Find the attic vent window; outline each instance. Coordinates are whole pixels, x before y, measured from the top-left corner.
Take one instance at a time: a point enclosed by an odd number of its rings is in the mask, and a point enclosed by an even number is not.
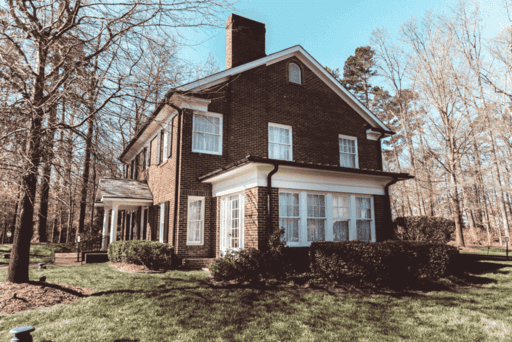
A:
[[[288,68],[289,74],[289,81],[290,83],[301,84],[301,72],[300,68],[297,64],[291,63]]]

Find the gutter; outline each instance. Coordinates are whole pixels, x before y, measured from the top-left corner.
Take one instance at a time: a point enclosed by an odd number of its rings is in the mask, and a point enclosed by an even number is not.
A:
[[[179,183],[180,156],[181,148],[181,125],[183,110],[179,108],[173,104],[169,102],[169,105],[178,112],[177,119],[178,123],[177,130],[176,159],[175,172],[175,187],[174,202],[173,219],[173,223],[172,246],[175,247],[176,238],[177,220],[178,207]]]
[[[267,202],[268,206],[267,225],[267,230],[269,235],[269,237],[272,232],[272,199],[271,195],[272,183],[272,176],[277,172],[279,168],[279,164],[277,163],[272,163],[273,166],[274,164],[274,168],[267,176]]]

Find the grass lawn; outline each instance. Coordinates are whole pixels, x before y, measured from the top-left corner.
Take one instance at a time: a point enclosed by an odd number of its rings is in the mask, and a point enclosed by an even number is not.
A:
[[[55,257],[55,253],[71,253],[77,251],[76,247],[72,244],[62,243],[57,244],[31,244],[30,257],[30,262],[36,263],[43,262],[48,263],[54,261]],[[10,252],[12,248],[11,244],[7,245],[0,245],[0,264],[9,264],[9,259],[2,259],[1,254]]]
[[[244,287],[216,288],[208,285],[206,271],[173,271],[162,274],[131,274],[119,272],[106,264],[93,264],[81,266],[50,267],[46,270],[30,269],[31,279],[37,280],[43,274],[50,281],[92,288],[95,294],[70,305],[62,305],[0,317],[0,341],[9,341],[8,331],[16,326],[31,325],[35,327],[34,340],[73,341],[321,341],[510,341],[512,330],[512,261],[482,260],[482,256],[467,255],[465,263],[473,270],[473,278],[484,287],[458,290],[458,292],[443,291],[403,294],[346,294],[340,295],[308,293],[298,294],[286,288],[265,289]],[[498,250],[490,251],[496,256],[504,255]],[[0,279],[5,279],[6,271],[1,270]]]

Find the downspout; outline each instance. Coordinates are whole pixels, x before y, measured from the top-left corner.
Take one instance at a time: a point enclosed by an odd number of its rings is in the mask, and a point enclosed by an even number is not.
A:
[[[181,109],[170,102],[168,104],[174,109],[178,111],[177,119],[178,123],[177,128],[177,134],[176,155],[175,178],[175,189],[174,200],[173,221],[173,231],[172,246],[175,247],[177,226],[178,201],[179,191],[179,180],[180,158],[181,132],[181,127],[182,109]]]
[[[272,176],[277,172],[279,168],[279,164],[275,163],[271,164],[274,165],[274,169],[267,174],[267,202],[268,206],[267,225],[267,230],[269,235],[269,237],[272,232],[272,210],[271,212],[272,204],[271,190],[272,188]]]
[[[392,217],[391,204],[389,192],[389,187],[394,184],[398,182],[398,178],[393,178],[393,180],[386,184],[384,189],[385,191],[385,196],[389,210],[389,214],[388,221],[389,226],[392,227]]]

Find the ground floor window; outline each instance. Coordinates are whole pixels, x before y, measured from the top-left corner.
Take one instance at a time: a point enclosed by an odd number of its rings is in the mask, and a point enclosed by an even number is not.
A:
[[[187,245],[202,245],[204,236],[204,217],[205,197],[188,196],[188,208],[187,241]]]
[[[279,196],[279,227],[284,230],[283,240],[287,242],[287,246],[306,246],[316,241],[347,241],[352,240],[375,241],[375,228],[373,202],[373,197],[369,195],[334,193],[319,193],[307,191],[295,191],[281,190]]]

